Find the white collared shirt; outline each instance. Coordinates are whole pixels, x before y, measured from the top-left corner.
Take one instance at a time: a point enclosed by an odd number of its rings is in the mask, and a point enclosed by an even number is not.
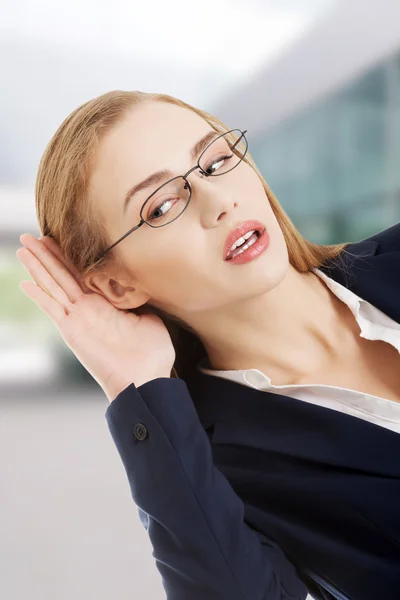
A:
[[[274,386],[268,376],[258,369],[236,370],[215,370],[205,367],[208,363],[207,359],[202,359],[196,367],[203,373],[224,378],[260,390],[285,395],[313,404],[325,407],[360,418],[391,430],[400,433],[400,403],[387,399],[340,387],[320,384],[290,385]],[[318,269],[312,270],[321,278],[335,295],[349,306],[360,328],[360,337],[372,340],[381,340],[390,344],[400,352],[400,324],[391,319],[381,311]]]

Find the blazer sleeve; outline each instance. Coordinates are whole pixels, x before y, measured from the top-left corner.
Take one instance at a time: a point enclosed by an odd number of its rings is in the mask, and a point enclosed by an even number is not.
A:
[[[153,548],[154,557],[168,600],[305,600],[307,591],[296,570],[278,546],[244,522],[244,505],[225,477],[213,463],[211,444],[199,418],[185,381],[177,378],[157,378],[136,388],[133,383],[123,390],[108,406],[105,414],[109,429],[126,471],[133,499],[138,509],[140,521],[146,529]]]

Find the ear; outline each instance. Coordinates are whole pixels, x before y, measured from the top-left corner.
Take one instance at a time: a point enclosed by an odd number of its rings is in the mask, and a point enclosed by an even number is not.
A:
[[[149,294],[144,291],[138,282],[132,279],[132,275],[127,281],[118,276],[118,280],[114,279],[106,271],[87,275],[83,280],[86,286],[91,290],[104,296],[114,306],[119,309],[135,309],[145,304],[150,298]]]

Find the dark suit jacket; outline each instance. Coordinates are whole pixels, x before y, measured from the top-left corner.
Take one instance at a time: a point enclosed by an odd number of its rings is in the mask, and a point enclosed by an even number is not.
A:
[[[398,600],[400,596],[400,434],[355,417],[289,397],[261,391],[197,371],[189,380],[158,378],[136,388],[133,383],[121,392],[106,409],[106,420],[127,474],[133,499],[154,548],[153,555],[169,600],[304,600],[308,590],[316,599],[365,600]],[[332,260],[320,269],[378,308],[400,323],[400,223],[362,241],[350,244],[343,255],[344,265]]]

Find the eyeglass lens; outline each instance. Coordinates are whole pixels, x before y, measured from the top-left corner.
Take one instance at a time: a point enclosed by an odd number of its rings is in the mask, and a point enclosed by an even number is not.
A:
[[[159,190],[146,201],[142,208],[142,217],[153,227],[157,227],[165,225],[171,222],[180,216],[185,209],[189,200],[190,195],[190,191],[186,181],[183,177],[179,177],[161,186]],[[200,168],[209,176],[215,176],[222,175],[230,171],[240,163],[247,149],[247,144],[243,138],[236,144],[237,139],[240,137],[239,131],[233,143],[230,139],[230,134],[225,134],[219,137],[208,146],[201,156],[199,162]],[[231,149],[235,143],[234,151]]]

